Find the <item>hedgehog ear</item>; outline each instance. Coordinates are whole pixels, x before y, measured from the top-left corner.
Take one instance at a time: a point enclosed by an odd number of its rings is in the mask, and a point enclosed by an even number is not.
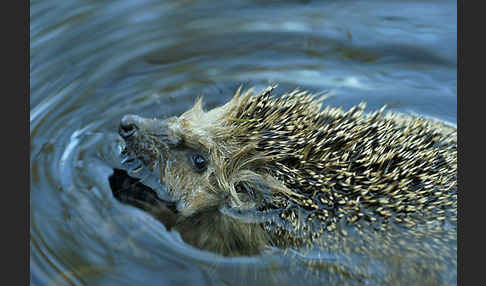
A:
[[[244,182],[239,182],[234,186],[236,193],[242,193],[249,194],[253,193],[253,189],[247,184]]]
[[[255,205],[257,206],[261,205],[263,202],[263,194],[255,186],[250,183],[244,182],[238,182],[234,187],[234,192],[236,193],[232,194],[232,196],[236,201],[239,205],[243,202],[239,200],[241,199],[245,200],[247,199],[242,199],[246,197],[251,201],[252,201],[257,204]]]

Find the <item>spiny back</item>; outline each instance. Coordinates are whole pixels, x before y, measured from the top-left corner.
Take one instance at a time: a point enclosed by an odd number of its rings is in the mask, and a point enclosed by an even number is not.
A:
[[[248,154],[268,158],[267,163],[260,166],[260,171],[265,172],[282,182],[291,192],[275,193],[271,202],[260,206],[260,210],[281,209],[280,220],[294,226],[292,232],[305,232],[318,236],[325,231],[333,231],[339,221],[344,220],[352,224],[363,219],[384,229],[389,221],[409,227],[432,220],[440,223],[447,220],[455,223],[457,206],[456,183],[457,151],[455,130],[435,121],[403,115],[383,114],[384,108],[371,114],[364,114],[365,104],[361,104],[346,111],[336,108],[328,107],[321,109],[322,100],[308,93],[296,90],[277,98],[270,96],[272,87],[250,97],[251,91],[239,98],[239,104],[228,115],[229,138],[236,140],[240,146],[254,146]],[[302,221],[307,222],[300,228],[296,228]]]

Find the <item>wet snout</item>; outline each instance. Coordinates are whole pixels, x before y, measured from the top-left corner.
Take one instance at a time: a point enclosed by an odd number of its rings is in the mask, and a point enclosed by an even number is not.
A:
[[[128,114],[122,117],[119,127],[119,133],[122,138],[126,140],[130,139],[131,140],[135,137],[139,137],[138,135],[144,134],[154,136],[160,140],[160,143],[176,145],[180,142],[180,138],[169,130],[169,126],[170,122],[175,120],[175,118],[170,118],[166,120],[144,118],[137,115]]]
[[[123,116],[120,122],[119,131],[120,136],[121,136],[125,139],[126,139],[135,134],[135,133],[140,127],[142,118],[136,115],[126,115],[124,116]]]
[[[121,120],[120,121],[120,127],[118,128],[118,132],[123,139],[127,139],[135,134],[142,126],[145,119],[141,117],[136,115],[135,115],[130,114],[123,116]]]

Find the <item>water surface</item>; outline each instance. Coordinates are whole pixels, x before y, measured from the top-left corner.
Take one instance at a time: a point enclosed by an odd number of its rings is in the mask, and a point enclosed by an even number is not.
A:
[[[322,256],[326,262],[317,276],[300,264],[298,257],[276,253],[250,258],[227,259],[197,250],[183,243],[177,233],[167,232],[164,226],[142,211],[120,203],[113,198],[108,181],[113,169],[120,166],[117,124],[124,114],[133,113],[148,117],[166,117],[179,114],[191,106],[197,97],[204,95],[206,108],[210,108],[226,102],[240,84],[262,88],[271,83],[279,83],[277,93],[298,87],[317,92],[327,90],[335,94],[326,103],[347,108],[365,100],[372,111],[387,103],[390,110],[436,118],[456,125],[456,54],[457,40],[456,1],[420,1],[391,0],[349,1],[152,1],[98,1],[30,0],[30,136],[31,140],[30,245],[31,283],[35,285],[79,284],[96,285],[270,285],[306,285],[337,280],[343,283],[377,285],[384,274],[378,271],[370,273],[370,277],[358,279],[352,275],[352,265],[349,276],[335,275],[328,266],[339,264],[339,258]],[[444,283],[456,284],[456,270],[454,266],[444,277]]]

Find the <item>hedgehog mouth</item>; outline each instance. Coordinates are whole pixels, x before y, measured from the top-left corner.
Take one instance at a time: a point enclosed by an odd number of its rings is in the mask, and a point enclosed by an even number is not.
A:
[[[178,214],[177,205],[178,202],[171,197],[167,191],[165,186],[154,173],[155,166],[147,166],[144,162],[143,158],[139,158],[128,150],[125,145],[120,154],[121,158],[122,169],[114,168],[113,173],[109,178],[110,187],[115,198],[120,202],[144,209],[150,206],[155,208],[162,204],[175,214]]]
[[[126,170],[115,168],[112,175],[109,178],[110,187],[115,198],[122,203],[128,204],[145,210],[148,207],[152,207],[156,208],[162,204],[175,214],[178,214],[177,203],[172,201],[162,199],[154,189],[142,183],[140,178],[131,177]]]

